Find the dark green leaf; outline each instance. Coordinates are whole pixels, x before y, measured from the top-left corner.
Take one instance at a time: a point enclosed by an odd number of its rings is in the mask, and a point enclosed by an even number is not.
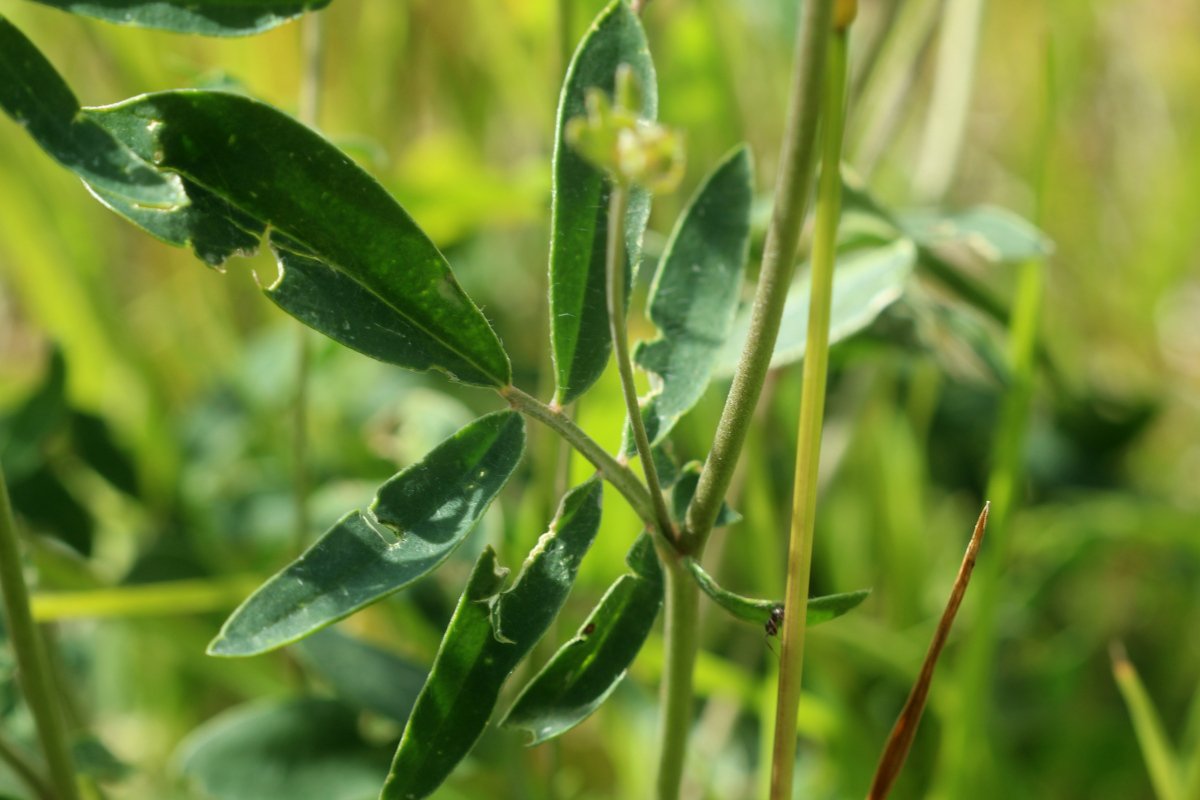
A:
[[[28,39],[4,17],[0,15],[0,108],[27,131],[46,153],[98,189],[133,206],[164,209],[185,205],[188,201],[179,177],[162,174],[87,116],[82,114],[76,97],[54,68]]]
[[[280,266],[280,277],[264,290],[267,296],[286,312],[343,345],[376,359],[414,370],[442,369],[456,376],[471,375],[476,367],[452,348],[430,337],[352,279],[317,260],[291,251],[272,233],[272,246]]]
[[[54,348],[51,352],[45,376],[30,395],[0,421],[0,453],[9,482],[14,482],[43,468],[49,440],[67,424],[69,411],[65,392],[66,382],[66,364],[60,350]]]
[[[410,217],[378,183],[324,138],[276,109],[240,95],[206,91],[178,91],[150,95],[89,112],[137,152],[163,169],[177,173],[296,243],[305,253],[336,269],[402,321],[389,327],[412,331],[404,341],[405,353],[394,353],[387,360],[400,364],[427,363],[466,383],[502,387],[512,380],[508,358],[487,320],[459,286],[444,257]],[[456,357],[453,364],[440,363],[437,359],[449,350]]]
[[[747,147],[738,147],[717,166],[695,194],[669,238],[648,301],[649,316],[661,333],[661,339],[639,345],[633,357],[642,368],[658,377],[643,415],[652,444],[666,436],[680,416],[690,410],[704,393],[734,322],[749,244],[750,214],[753,197],[751,161]]]
[[[71,431],[75,453],[90,467],[116,489],[135,497],[138,492],[138,481],[135,463],[132,456],[116,442],[107,423],[103,418],[85,412],[71,411]]]
[[[663,602],[662,578],[649,534],[642,534],[631,549],[626,561],[634,572],[622,576],[613,584],[573,638],[564,645],[524,689],[501,724],[527,729],[532,735],[531,745],[561,735],[583,721],[605,701],[620,682],[647,638]]]
[[[224,800],[373,800],[386,773],[386,752],[365,743],[358,734],[356,712],[334,701],[306,697],[239,707],[225,713],[192,732],[181,747],[179,760],[183,772],[208,799]]]
[[[716,603],[736,618],[764,626],[775,616],[783,613],[783,605],[777,601],[748,598],[723,589],[695,560],[687,559],[686,564],[700,588]],[[807,606],[806,623],[809,627],[840,617],[861,604],[869,594],[870,589],[810,598]],[[783,618],[779,616],[777,622]]]
[[[210,266],[219,267],[233,255],[252,255],[257,249],[266,225],[239,211],[225,201],[190,181],[183,179],[183,187],[190,201],[187,205],[166,209],[153,209],[141,207],[92,185],[87,187],[102,204],[165,243],[180,247],[190,247],[198,258]],[[118,119],[101,117],[99,121],[110,126]]]
[[[78,14],[119,24],[214,36],[233,36],[253,34],[281,25],[306,12],[324,8],[331,0],[34,0],[41,3]]]
[[[497,571],[495,553],[489,548],[481,555],[443,640],[425,688],[418,699],[398,749],[380,800],[396,800],[427,797],[445,780],[483,732],[506,679],[546,631],[566,600],[581,560],[597,532],[600,523],[602,484],[595,478],[566,494],[553,523],[530,553],[511,589],[499,593],[506,571]]]
[[[51,467],[47,464],[43,464],[31,472],[12,482],[9,487],[12,505],[25,520],[41,531],[50,534],[83,555],[91,555],[94,535],[95,521],[90,510],[76,498]]]
[[[685,465],[680,472],[671,490],[671,510],[676,521],[682,523],[686,515],[686,511],[694,496],[697,489],[702,467],[701,463],[696,460]],[[723,527],[741,522],[742,516],[723,502],[713,527]]]
[[[839,253],[834,275],[829,343],[834,344],[864,329],[886,308],[900,298],[912,273],[916,258],[916,249],[909,239],[900,239],[885,247]],[[782,322],[771,363],[772,369],[802,360],[807,343],[808,303],[811,282],[809,270],[805,270],[789,291]],[[731,374],[742,351],[749,326],[749,308],[735,322],[735,330],[721,358],[722,367]]]
[[[382,714],[402,724],[406,721],[428,674],[427,670],[387,651],[329,628],[307,638],[296,645],[296,652],[302,662],[322,676],[342,700],[356,707]]]
[[[605,285],[605,255],[610,184],[602,172],[588,163],[565,142],[566,122],[585,113],[585,94],[593,87],[612,94],[618,65],[629,64],[641,89],[643,118],[654,119],[657,113],[657,84],[647,42],[639,20],[623,0],[613,0],[594,22],[572,59],[559,102],[553,172],[553,201],[550,264],[550,302],[551,336],[557,383],[556,402],[565,405],[582,395],[604,371],[611,349]],[[632,189],[625,221],[625,242],[629,273],[640,259],[641,243],[649,213],[650,197],[643,189]]]
[[[525,438],[524,421],[515,411],[500,411],[476,420],[381,486],[367,514],[354,511],[342,519],[298,559],[255,591],[231,616],[209,648],[210,655],[251,656],[282,646],[328,625],[408,585],[438,567],[466,537],[513,472],[522,455]]]
[[[949,215],[933,211],[909,212],[901,216],[902,227],[920,246],[936,249],[965,249],[990,263],[1012,263],[1045,257],[1053,251],[1053,243],[1033,225],[1013,212],[991,206],[979,206]]]

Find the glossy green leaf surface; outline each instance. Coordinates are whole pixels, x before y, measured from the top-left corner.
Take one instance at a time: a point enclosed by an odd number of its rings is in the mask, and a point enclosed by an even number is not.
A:
[[[479,559],[443,639],[428,680],[416,704],[397,751],[380,800],[396,800],[427,797],[435,791],[472,747],[487,725],[503,683],[550,626],[566,599],[581,561],[600,526],[602,483],[594,478],[565,495],[554,520],[525,561],[511,589],[499,591],[507,571],[497,569],[495,553],[488,547]]]
[[[271,241],[280,269],[279,279],[264,289],[265,294],[282,309],[305,324],[348,347],[378,360],[414,370],[440,369],[459,376],[472,374],[476,367],[452,348],[430,337],[348,276],[311,257],[296,253],[279,244],[277,235],[272,234]]]
[[[662,334],[658,340],[639,344],[634,354],[635,362],[653,375],[654,390],[642,412],[652,444],[663,439],[681,416],[694,406],[706,389],[735,318],[749,245],[751,205],[753,201],[752,168],[749,150],[742,145],[725,158],[704,181],[680,217],[668,241],[648,299],[648,315]]]
[[[1045,257],[1053,251],[1053,244],[1037,227],[1013,212],[992,206],[977,206],[954,214],[945,214],[934,211],[909,212],[901,215],[900,222],[904,230],[921,246],[937,249],[946,248],[964,248],[980,258],[992,263],[1013,263]]]
[[[501,724],[529,730],[531,746],[562,734],[579,724],[604,703],[619,683],[648,637],[663,602],[662,576],[649,534],[641,534],[626,557],[633,574],[622,575],[609,589],[573,638],[563,645],[551,659],[523,690]]]
[[[749,598],[723,589],[695,560],[687,559],[686,564],[698,585],[713,601],[736,618],[757,624],[764,625],[784,607],[777,601]],[[858,607],[870,593],[870,589],[809,598],[805,624],[812,626],[835,619]]]
[[[653,120],[657,112],[657,84],[642,24],[624,0],[613,0],[594,22],[578,48],[569,67],[559,103],[553,169],[553,192],[550,264],[550,300],[551,340],[557,381],[556,400],[565,405],[584,393],[603,372],[611,351],[605,284],[605,257],[609,187],[608,178],[569,146],[564,138],[568,120],[585,114],[585,94],[593,87],[612,94],[618,65],[629,64],[639,85],[643,102],[641,117]],[[650,197],[643,189],[632,189],[625,221],[625,245],[630,273],[640,259],[641,243],[649,213]]]
[[[368,800],[377,797],[378,788],[386,773],[387,753],[364,742],[358,733],[357,712],[335,701],[312,698],[297,698],[246,705],[227,712],[196,729],[180,747],[179,760],[183,774],[205,797],[214,800],[269,800],[277,797],[292,800]]]
[[[190,181],[183,180],[182,185],[190,202],[185,205],[167,209],[156,209],[143,207],[88,183],[88,189],[102,204],[166,244],[192,249],[196,256],[210,266],[219,267],[234,255],[251,255],[256,251],[266,225],[243,213],[212,193]],[[100,117],[103,122],[110,122],[109,118]]]
[[[829,344],[835,344],[866,328],[888,307],[901,297],[915,266],[917,249],[909,239],[900,239],[884,247],[839,253],[834,273]],[[781,326],[771,363],[773,369],[802,360],[806,349],[808,320],[809,272],[804,270],[789,291]],[[730,338],[721,358],[722,370],[731,375],[741,353],[749,327],[749,309],[745,308],[736,320],[734,333]]]
[[[397,655],[328,627],[296,644],[295,652],[304,665],[318,674],[326,681],[342,701],[357,708],[376,712],[402,724],[406,721],[428,674],[427,670]]]
[[[324,8],[331,0],[34,0],[40,3],[77,14],[96,18],[118,24],[213,36],[233,36],[253,34],[281,25],[306,12]]]
[[[525,438],[524,421],[515,411],[500,411],[478,419],[451,436],[420,461],[402,471],[380,487],[374,502],[366,514],[354,511],[344,517],[289,566],[266,582],[231,615],[209,648],[209,654],[223,656],[251,656],[282,646],[328,625],[428,574],[445,560],[473,528],[512,473],[523,453]]]
[[[272,107],[240,95],[208,91],[177,91],[144,96],[89,112],[139,154],[164,170],[175,172],[301,246],[312,257],[336,269],[403,321],[397,324],[412,332],[405,340],[409,361],[428,364],[465,383],[502,387],[512,380],[508,358],[488,321],[460,287],[443,255],[384,188],[323,137]],[[437,361],[447,350],[456,356],[452,365]]]
[[[165,209],[185,205],[188,201],[179,177],[161,173],[81,111],[79,103],[70,88],[32,42],[5,18],[0,15],[0,107],[37,142],[46,153],[94,187],[134,207]]]

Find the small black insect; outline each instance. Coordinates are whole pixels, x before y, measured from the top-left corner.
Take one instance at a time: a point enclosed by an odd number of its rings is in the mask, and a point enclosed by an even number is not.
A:
[[[784,605],[776,605],[771,609],[769,617],[764,626],[766,633],[768,637],[774,637],[778,635],[780,627],[784,619]]]
[[[592,634],[595,630],[596,626],[594,623],[589,623],[583,628],[582,634],[585,636]]]

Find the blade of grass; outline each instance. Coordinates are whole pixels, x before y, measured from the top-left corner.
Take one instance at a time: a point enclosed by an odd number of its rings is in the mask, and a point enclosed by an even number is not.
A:
[[[868,800],[882,800],[887,797],[904,764],[912,744],[924,709],[936,665],[968,586],[987,524],[990,505],[986,503],[977,521],[945,609],[936,629],[917,679],[884,747],[868,796]]]
[[[1128,709],[1136,736],[1156,797],[1160,800],[1184,800],[1178,759],[1166,735],[1160,718],[1151,699],[1134,666],[1129,660],[1124,645],[1115,641],[1110,644],[1110,654],[1114,678]]]

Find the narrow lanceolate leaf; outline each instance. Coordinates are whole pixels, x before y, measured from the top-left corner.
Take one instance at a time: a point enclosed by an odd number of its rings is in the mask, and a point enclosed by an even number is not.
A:
[[[161,169],[176,173],[297,244],[297,249],[338,271],[375,301],[374,308],[401,318],[389,327],[403,329],[406,335],[394,338],[394,348],[379,356],[399,365],[427,364],[469,384],[504,387],[512,378],[508,358],[487,320],[459,286],[444,257],[411,218],[378,183],[323,137],[272,107],[240,95],[206,91],[179,91],[142,96],[114,106],[89,110],[89,117],[103,124],[142,157],[153,161]],[[442,363],[447,353],[453,354],[452,363]]]
[[[81,114],[79,103],[68,85],[34,45],[4,17],[0,15],[0,106],[15,122],[23,127],[46,153],[93,186],[135,207],[166,209],[186,204],[188,200],[178,177],[163,174],[91,119]]]
[[[198,791],[196,795],[215,800],[265,800],[282,797],[291,800],[366,800],[374,797],[386,772],[387,752],[363,741],[358,731],[358,712],[331,699],[297,698],[256,703],[228,711],[195,730],[181,746],[178,760],[183,774]]]
[[[633,358],[643,368],[657,377],[651,379],[654,387],[643,414],[652,444],[666,436],[680,416],[690,410],[704,393],[734,322],[748,249],[753,195],[751,161],[748,149],[742,145],[725,158],[706,179],[681,216],[667,243],[648,301],[649,316],[661,333],[660,339],[639,345]]]
[[[424,458],[383,484],[366,514],[354,511],[342,519],[294,562],[263,585],[233,613],[209,648],[209,654],[223,656],[252,656],[287,644],[326,626],[428,574],[448,558],[482,516],[521,458],[525,439],[524,421],[515,411],[500,411],[476,420],[439,445]]]
[[[573,638],[563,646],[525,688],[501,724],[528,730],[532,736],[530,744],[537,744],[564,733],[582,722],[608,698],[624,676],[649,634],[663,602],[663,586],[661,572],[648,534],[642,534],[631,549],[626,561],[634,572],[622,576],[612,585]]]
[[[784,606],[777,601],[749,598],[723,589],[695,560],[687,559],[686,564],[702,591],[722,608],[738,619],[765,626],[773,620],[776,626],[781,624]],[[835,619],[858,607],[870,593],[869,589],[810,598],[807,605],[806,625],[810,627]]]
[[[566,600],[581,560],[595,536],[600,522],[602,483],[594,479],[567,493],[550,528],[530,553],[511,589],[499,592],[506,571],[497,571],[495,553],[489,548],[481,555],[444,637],[427,682],[409,719],[380,800],[405,800],[430,796],[469,752],[487,724],[505,680],[546,631]]]
[[[866,800],[883,800],[887,797],[907,758],[923,713],[937,663],[969,584],[986,528],[991,503],[986,503],[977,520],[945,608],[937,626],[918,675],[885,745]]]
[[[78,14],[119,24],[212,36],[236,36],[257,33],[280,25],[304,13],[326,7],[331,0],[34,0],[41,3]]]
[[[1180,761],[1169,741],[1159,714],[1136,669],[1128,657],[1124,647],[1115,641],[1110,648],[1114,678],[1127,707],[1141,752],[1157,800],[1190,800],[1197,795],[1184,793],[1183,776]]]
[[[613,0],[595,21],[573,57],[560,98],[553,169],[552,234],[550,260],[550,298],[551,340],[557,380],[556,400],[562,405],[575,400],[595,382],[606,366],[611,349],[605,287],[605,255],[608,201],[611,186],[604,174],[573,150],[565,141],[566,122],[585,113],[585,94],[594,87],[612,94],[618,65],[629,64],[643,96],[642,118],[654,119],[657,112],[657,91],[655,74],[642,25],[624,0]],[[641,243],[649,213],[650,197],[643,189],[631,190],[625,224],[625,243],[630,273],[640,258]]]
[[[964,249],[990,263],[1014,263],[1046,257],[1053,252],[1053,242],[1031,223],[1011,211],[991,206],[979,206],[951,214],[940,213],[935,211],[905,213],[900,218],[901,227],[921,246],[936,249]]]
[[[853,251],[839,255],[834,273],[829,344],[835,344],[865,329],[887,308],[902,296],[915,265],[917,249],[910,240],[902,238],[884,247]],[[809,294],[810,276],[806,269],[789,291],[781,327],[771,362],[772,369],[803,360],[807,342],[808,312],[807,298]],[[721,362],[722,370],[729,374],[735,368],[749,328],[749,308],[735,321],[735,330],[722,354]]]

